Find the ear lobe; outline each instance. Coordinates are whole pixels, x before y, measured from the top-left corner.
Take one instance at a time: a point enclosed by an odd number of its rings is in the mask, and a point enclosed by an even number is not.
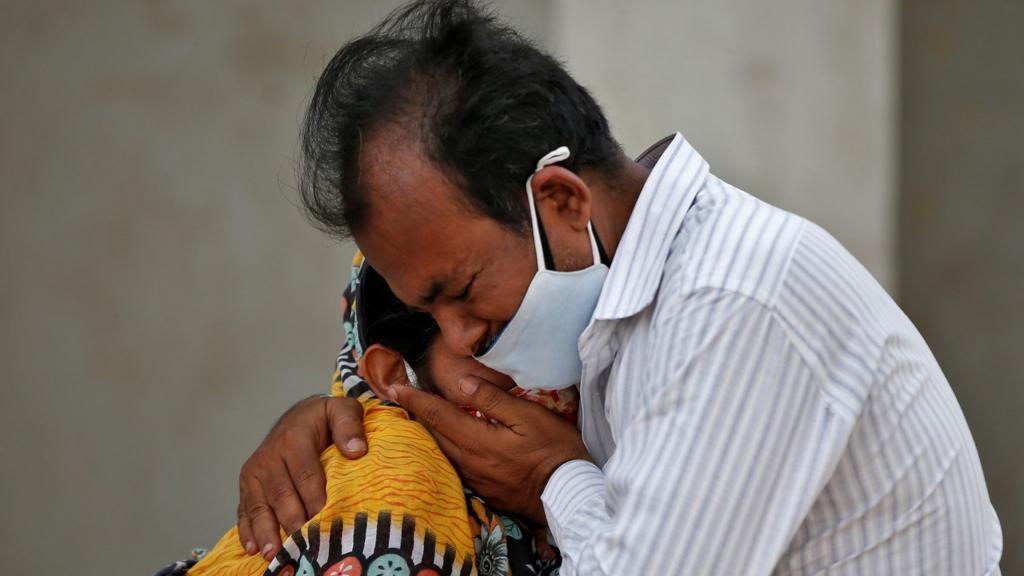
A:
[[[555,216],[577,231],[585,231],[591,216],[591,192],[586,183],[573,172],[560,166],[547,166],[533,175],[531,184],[538,215]],[[549,218],[544,218],[546,224]]]
[[[383,399],[389,398],[387,392],[394,385],[410,385],[406,374],[403,359],[396,351],[377,344],[372,344],[363,354],[359,362],[358,373],[367,383],[376,396]]]

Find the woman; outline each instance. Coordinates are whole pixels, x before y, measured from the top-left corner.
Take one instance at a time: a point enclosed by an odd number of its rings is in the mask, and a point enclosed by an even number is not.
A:
[[[357,254],[353,264],[353,279],[342,302],[346,343],[338,357],[331,394],[357,398],[364,406],[364,422],[369,448],[365,457],[348,461],[332,446],[320,456],[327,479],[327,506],[287,539],[278,555],[269,563],[258,556],[249,556],[238,542],[237,527],[228,532],[209,553],[197,553],[194,560],[178,563],[159,574],[212,574],[293,576],[300,575],[360,575],[557,574],[560,558],[556,549],[547,541],[546,530],[497,513],[462,485],[454,469],[422,426],[412,421],[401,407],[380,399],[379,392],[393,384],[414,385],[455,400],[461,375],[479,375],[519,396],[534,400],[576,422],[577,399],[575,388],[558,391],[522,391],[507,377],[488,369],[471,358],[459,357],[448,348],[431,316],[408,309],[392,294],[383,280]]]

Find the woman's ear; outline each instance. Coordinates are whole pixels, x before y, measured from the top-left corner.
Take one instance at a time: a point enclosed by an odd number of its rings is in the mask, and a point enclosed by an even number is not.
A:
[[[364,352],[359,361],[358,373],[368,384],[378,398],[385,399],[389,397],[387,392],[390,387],[396,385],[410,385],[405,369],[403,358],[396,351],[374,343]]]

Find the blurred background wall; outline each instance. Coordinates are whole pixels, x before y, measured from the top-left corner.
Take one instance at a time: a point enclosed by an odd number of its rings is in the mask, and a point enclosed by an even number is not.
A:
[[[989,0],[970,2],[912,0],[902,4],[901,155],[898,259],[901,304],[929,343],[959,399],[972,430],[1004,532],[1003,574],[1024,574],[1024,354],[1024,68],[1020,62],[1024,52],[1024,2],[1017,0]]]
[[[682,131],[720,177],[766,200],[816,221],[840,239],[890,289],[895,288],[894,258],[895,76],[896,59],[895,4],[887,0],[816,2],[812,0],[734,0],[621,2],[617,0],[562,0],[551,4],[556,27],[549,27],[550,45],[580,81],[592,89],[610,116],[615,133],[629,152],[638,153],[670,131]]]
[[[77,574],[104,574],[107,559],[117,557],[126,573],[146,574],[200,546],[209,546],[234,522],[239,467],[278,415],[296,399],[325,389],[340,339],[337,300],[347,280],[351,246],[334,244],[308,227],[295,206],[294,175],[298,123],[317,73],[337,48],[399,4],[391,1],[65,3],[22,1],[0,3],[0,358],[4,367],[0,392],[0,561],[9,567],[31,558],[34,573],[53,573],[74,561]],[[557,55],[606,108],[616,133],[630,154],[675,129],[685,133],[720,176],[771,202],[816,220],[843,241],[906,306],[929,339],[965,406],[1007,534],[1004,573],[1013,574],[1021,531],[1021,426],[1013,411],[1023,409],[1021,359],[1021,192],[1021,76],[1013,66],[1023,47],[1012,22],[1024,22],[1016,1],[972,2],[968,27],[959,26],[969,6],[933,11],[930,3],[899,5],[893,1],[735,0],[616,2],[609,0],[504,0],[495,7]]]

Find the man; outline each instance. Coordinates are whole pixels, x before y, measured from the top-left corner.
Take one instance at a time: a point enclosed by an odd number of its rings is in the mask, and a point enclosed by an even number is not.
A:
[[[563,574],[767,574],[771,573],[998,574],[1002,539],[969,430],[948,384],[920,335],[887,294],[837,242],[817,226],[757,200],[712,176],[704,159],[678,134],[660,143],[636,163],[622,154],[597,103],[552,59],[465,1],[414,2],[339,51],[320,78],[304,126],[303,204],[328,233],[352,237],[401,300],[434,316],[451,348],[512,376],[522,388],[556,388],[578,379],[581,399],[580,435],[556,426],[555,418],[475,378],[462,381],[463,399],[494,419],[490,424],[472,419],[451,403],[409,387],[393,386],[388,394],[425,424],[470,485],[497,506],[548,525],[564,555]],[[241,478],[240,535],[250,552],[277,547],[277,522],[289,530],[322,505],[322,482],[315,455],[332,439],[351,458],[366,452],[358,404],[316,398],[302,402],[286,415],[246,465]]]

